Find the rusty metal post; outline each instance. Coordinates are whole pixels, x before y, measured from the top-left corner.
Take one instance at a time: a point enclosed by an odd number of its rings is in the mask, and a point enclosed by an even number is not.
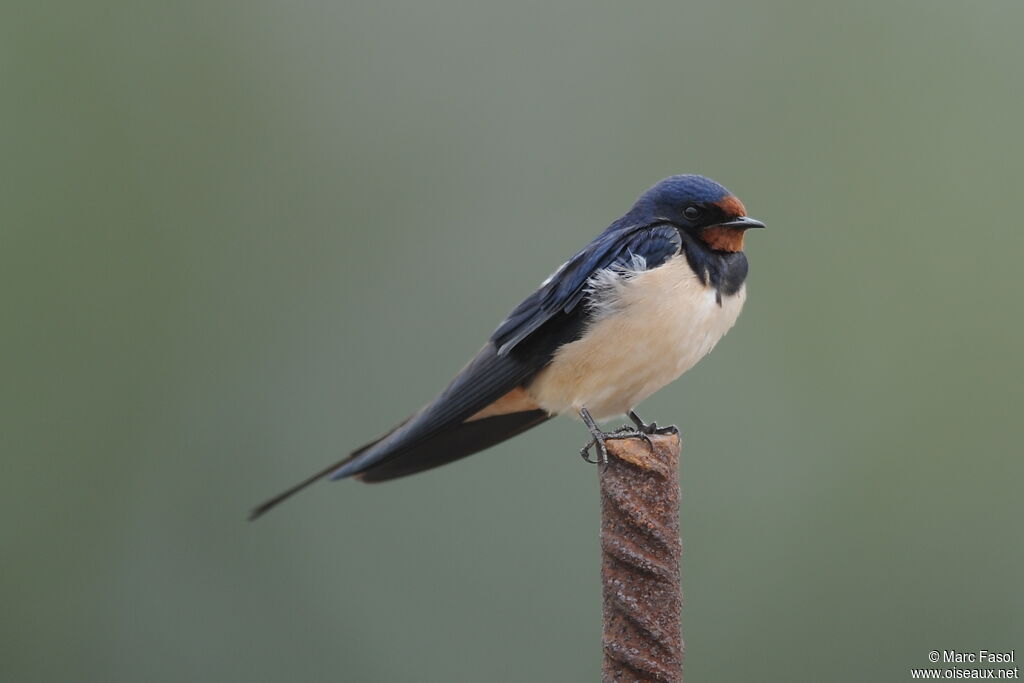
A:
[[[680,495],[678,472],[680,441],[678,435],[655,435],[650,437],[654,448],[639,438],[607,441],[609,464],[600,474],[603,608],[603,682],[648,681],[678,683],[682,681],[683,642],[681,632],[680,540],[678,519]]]

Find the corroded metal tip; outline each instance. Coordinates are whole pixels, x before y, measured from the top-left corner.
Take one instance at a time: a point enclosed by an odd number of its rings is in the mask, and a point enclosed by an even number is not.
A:
[[[652,681],[678,683],[682,681],[681,593],[679,567],[681,548],[678,520],[680,492],[677,474],[680,449],[679,435],[651,435],[651,444],[639,439],[608,441],[609,466],[600,472],[602,522],[601,527],[603,601],[603,681]]]

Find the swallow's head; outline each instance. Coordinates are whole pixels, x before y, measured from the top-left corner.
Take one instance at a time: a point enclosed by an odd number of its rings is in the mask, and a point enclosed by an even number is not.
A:
[[[668,222],[702,242],[714,251],[735,252],[742,251],[745,230],[752,228],[764,228],[764,224],[747,216],[745,208],[741,201],[721,185],[710,179],[697,175],[675,175],[662,180],[641,195],[631,212],[633,219],[647,223]]]

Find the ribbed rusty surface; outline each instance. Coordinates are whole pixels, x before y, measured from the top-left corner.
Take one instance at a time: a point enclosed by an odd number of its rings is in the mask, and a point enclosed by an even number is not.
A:
[[[600,475],[602,522],[601,531],[603,602],[603,682],[652,681],[677,683],[682,681],[681,593],[679,567],[681,549],[678,522],[680,492],[677,474],[680,448],[679,437],[653,435],[654,451],[641,439],[608,440],[609,465]]]

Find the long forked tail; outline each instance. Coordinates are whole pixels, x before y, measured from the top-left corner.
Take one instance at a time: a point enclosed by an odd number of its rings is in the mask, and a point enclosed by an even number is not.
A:
[[[250,517],[254,519],[321,478],[337,479],[354,476],[368,482],[384,481],[429,469],[472,454],[494,445],[547,420],[550,414],[540,408],[522,388],[548,362],[550,354],[534,353],[499,355],[493,343],[488,342],[435,399],[382,437],[355,451],[345,459],[317,473],[254,509]]]
[[[264,502],[251,510],[248,519],[251,521],[256,519],[280,503],[319,480],[326,477],[347,461],[347,457],[346,460],[341,461],[315,474]]]
[[[248,519],[254,520],[285,500],[323,478],[337,479],[354,476],[365,482],[380,482],[413,474],[442,465],[483,450],[546,421],[550,416],[543,410],[529,410],[463,422],[451,428],[419,438],[411,439],[392,438],[400,436],[400,429],[356,451],[345,459],[317,473],[268,500],[252,510]]]

